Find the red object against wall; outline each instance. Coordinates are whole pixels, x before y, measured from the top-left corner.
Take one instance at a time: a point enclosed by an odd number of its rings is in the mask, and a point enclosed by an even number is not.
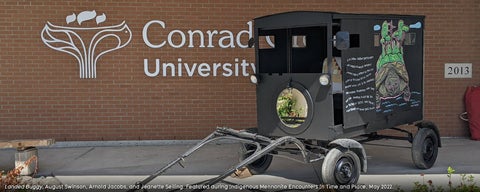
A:
[[[469,126],[471,135],[471,139],[476,140],[480,140],[480,86],[469,86],[467,89],[465,96],[466,111],[467,111],[469,122]]]

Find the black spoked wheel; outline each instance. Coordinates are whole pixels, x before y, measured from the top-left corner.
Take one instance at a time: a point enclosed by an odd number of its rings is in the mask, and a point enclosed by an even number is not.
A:
[[[416,134],[412,143],[412,150],[411,148],[412,158],[413,162],[417,168],[422,169],[427,169],[431,168],[434,164],[436,160],[438,153],[438,145],[439,147],[438,139],[438,135],[432,129],[428,128],[421,128]]]
[[[338,185],[346,185],[355,184],[358,182],[360,175],[360,168],[361,170],[360,160],[357,154],[351,151],[343,151],[339,148],[332,148],[327,154],[323,162],[322,167],[322,178],[323,182],[327,184]]]
[[[247,167],[252,174],[256,175],[265,173],[271,164],[273,157],[273,156],[268,154],[261,157],[247,166]],[[242,144],[241,154],[240,158],[241,161],[247,158],[253,154],[255,152],[256,146],[251,144]]]

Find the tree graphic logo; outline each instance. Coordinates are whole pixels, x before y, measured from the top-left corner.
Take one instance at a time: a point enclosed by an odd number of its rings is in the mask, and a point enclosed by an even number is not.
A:
[[[80,78],[96,78],[96,68],[98,59],[105,54],[124,47],[131,41],[132,33],[129,27],[124,21],[117,25],[105,26],[100,25],[107,20],[105,13],[98,15],[95,10],[91,11],[84,11],[77,14],[74,13],[70,15],[66,16],[66,24],[71,26],[63,26],[55,25],[47,21],[47,23],[41,31],[41,38],[45,45],[55,50],[67,53],[73,56],[78,61]],[[83,22],[95,21],[96,27],[81,27]],[[77,22],[80,27],[73,27],[70,25],[76,25]]]

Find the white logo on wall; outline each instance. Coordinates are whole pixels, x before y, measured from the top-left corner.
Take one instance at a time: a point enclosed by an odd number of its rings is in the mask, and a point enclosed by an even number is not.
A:
[[[83,11],[77,15],[74,13],[70,15],[66,16],[66,24],[77,22],[79,26],[84,22],[95,20],[97,27],[73,27],[61,26],[55,25],[47,21],[47,23],[41,32],[41,39],[47,46],[55,50],[67,53],[75,57],[78,62],[79,68],[79,74],[80,78],[96,78],[96,68],[98,59],[105,54],[124,47],[131,41],[132,35],[131,31],[124,21],[117,25],[107,26],[100,26],[98,25],[106,21],[106,17],[105,13],[98,15],[95,10],[91,11]],[[85,42],[79,34],[86,35],[93,32],[89,42]],[[102,46],[97,46],[103,42]]]

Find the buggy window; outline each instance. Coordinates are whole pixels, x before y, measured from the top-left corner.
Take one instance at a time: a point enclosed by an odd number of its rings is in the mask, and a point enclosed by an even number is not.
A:
[[[315,27],[291,28],[284,29],[259,30],[258,54],[259,58],[258,63],[260,73],[280,73],[321,73],[323,61],[327,56],[327,30],[326,26],[319,26]]]
[[[266,35],[268,36],[259,36],[259,49],[274,49],[275,47],[275,36],[271,35]]]
[[[294,35],[296,36],[292,36],[292,48],[306,48],[307,44],[306,46],[306,36],[302,35]]]

